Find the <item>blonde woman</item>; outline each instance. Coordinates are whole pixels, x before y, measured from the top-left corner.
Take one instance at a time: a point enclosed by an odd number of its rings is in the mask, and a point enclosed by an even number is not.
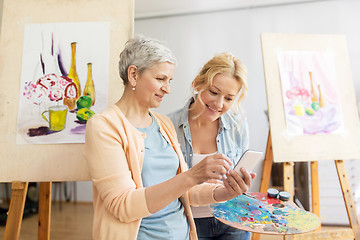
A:
[[[229,53],[222,53],[215,56],[205,64],[197,76],[192,83],[192,87],[193,95],[182,109],[170,114],[170,118],[173,122],[182,151],[189,168],[194,168],[205,158],[218,154],[222,154],[228,157],[234,166],[244,151],[248,149],[249,139],[247,121],[241,113],[240,103],[247,92],[247,71],[243,63],[238,59]],[[192,212],[194,216],[199,239],[239,239],[244,240],[250,238],[250,233],[233,228],[222,223],[213,217],[208,206],[201,206],[199,207],[192,207]],[[251,178],[256,177],[252,172]],[[227,184],[226,180],[223,184]]]

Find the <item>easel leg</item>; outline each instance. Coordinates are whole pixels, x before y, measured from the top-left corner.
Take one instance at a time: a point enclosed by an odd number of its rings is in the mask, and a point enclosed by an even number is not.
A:
[[[294,189],[294,163],[292,162],[284,162],[283,165],[283,175],[284,191],[286,191],[290,193],[291,195],[291,199],[293,202],[293,196],[295,192]]]
[[[39,199],[39,206],[38,227],[38,240],[46,240],[50,239],[50,232],[51,210],[51,196],[52,182],[41,182],[40,184]]]
[[[343,160],[335,160],[335,163],[338,174],[339,180],[341,187],[349,219],[350,225],[352,229],[356,240],[360,240],[360,227],[359,220],[356,214],[356,209],[351,190],[347,175],[346,169]]]
[[[318,167],[318,163],[317,161],[313,161],[310,163],[311,173],[311,184],[312,202],[312,212],[318,216],[320,217],[320,207],[319,198],[320,200],[319,193],[319,186]],[[321,225],[315,230],[316,231],[320,231],[321,229]]]
[[[20,231],[22,220],[25,202],[28,186],[28,182],[13,182],[12,185],[12,194],[11,196],[9,210],[5,229],[4,240],[15,240],[19,238]]]
[[[269,130],[267,145],[265,157],[263,165],[263,169],[261,181],[260,186],[260,192],[261,192],[265,193],[269,187],[270,180],[272,167],[273,161],[273,154],[272,150],[271,135]],[[260,238],[260,234],[253,233],[252,236],[252,240],[259,240]]]
[[[271,135],[269,130],[267,145],[265,156],[262,175],[260,186],[260,192],[265,193],[269,187],[270,180],[273,161],[273,154],[271,140]]]
[[[290,198],[293,202],[293,197],[295,192],[294,187],[294,165],[296,165],[292,162],[284,162],[283,165],[283,179],[284,191],[286,191],[290,193],[291,194],[291,198]],[[284,240],[286,239],[286,238],[285,234],[283,237]]]

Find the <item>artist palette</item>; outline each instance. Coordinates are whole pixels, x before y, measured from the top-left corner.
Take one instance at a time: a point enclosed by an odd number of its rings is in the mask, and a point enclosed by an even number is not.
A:
[[[267,234],[282,234],[282,235],[303,233],[311,231],[315,229],[320,225],[320,218],[314,214],[298,208],[292,201],[282,201],[277,198],[271,198],[265,193],[259,193],[255,192],[239,196],[223,203],[219,203],[210,205],[213,214],[217,219],[226,224],[239,229],[252,232]]]

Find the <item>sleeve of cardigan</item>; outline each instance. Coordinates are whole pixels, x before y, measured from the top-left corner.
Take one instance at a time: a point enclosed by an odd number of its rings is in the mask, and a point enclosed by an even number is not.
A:
[[[189,195],[190,205],[194,206],[198,206],[207,205],[218,202],[214,199],[213,192],[217,187],[222,186],[221,184],[207,183],[203,183],[192,187],[189,191]]]
[[[101,115],[95,115],[87,122],[86,131],[85,154],[93,184],[96,189],[106,208],[111,214],[123,222],[130,222],[150,215],[146,204],[145,193],[145,189],[141,188],[137,189],[130,170],[128,162],[124,150],[123,143],[120,136],[119,131],[125,131],[116,129],[120,127],[111,123]]]

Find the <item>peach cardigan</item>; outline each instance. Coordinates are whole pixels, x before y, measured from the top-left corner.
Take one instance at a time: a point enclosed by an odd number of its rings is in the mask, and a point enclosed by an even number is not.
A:
[[[93,184],[93,202],[94,208],[93,231],[93,239],[98,240],[117,240],[121,239],[128,240],[136,240],[138,231],[142,218],[151,214],[148,209],[145,198],[145,189],[142,182],[141,175],[141,171],[144,154],[144,142],[145,134],[137,130],[126,118],[118,107],[114,105],[99,114],[95,114],[87,123],[86,132],[85,155]],[[213,196],[213,191],[217,185],[205,183],[194,187],[180,197],[182,203],[190,226],[190,240],[197,239],[196,231],[194,222],[189,205],[204,205],[216,202]],[[165,138],[173,147],[179,157],[180,165],[178,173],[186,171],[187,167],[178,143],[175,130],[171,122],[167,117],[151,111],[160,128],[161,133]]]

